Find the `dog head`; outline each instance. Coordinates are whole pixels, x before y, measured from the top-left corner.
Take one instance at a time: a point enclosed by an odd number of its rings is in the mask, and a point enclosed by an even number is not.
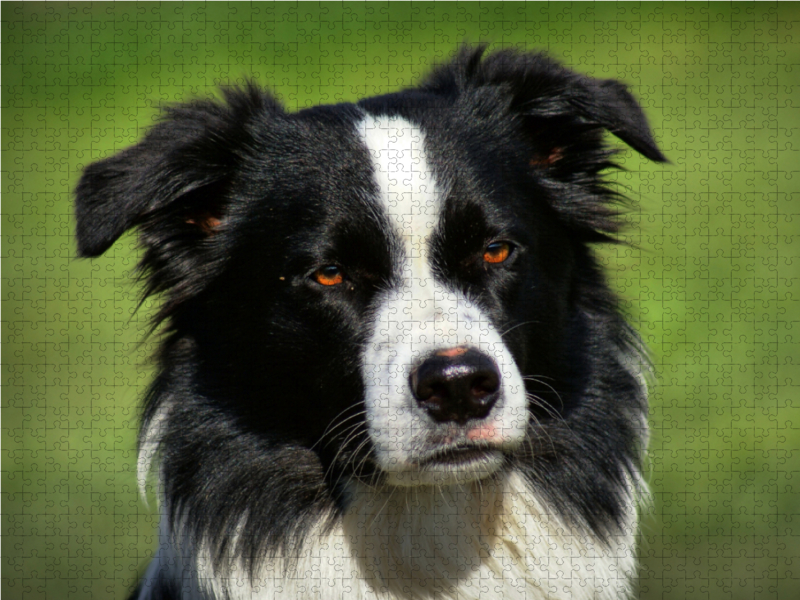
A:
[[[582,478],[618,480],[637,462],[645,408],[640,384],[625,358],[634,345],[588,245],[612,239],[619,227],[617,197],[603,181],[602,172],[614,166],[603,138],[608,131],[651,160],[663,161],[642,111],[623,84],[580,76],[541,55],[501,51],[484,58],[482,49],[466,49],[415,88],[350,104],[317,107],[290,114],[254,86],[226,91],[224,101],[196,101],[170,107],[139,144],[87,167],[77,187],[77,243],[81,256],[99,256],[130,228],[138,229],[147,294],[163,295],[157,321],[166,323],[160,374],[148,403],[147,421],[168,406],[168,419],[159,437],[184,446],[238,444],[238,462],[259,461],[255,448],[290,448],[307,477],[326,477],[332,489],[353,477],[401,486],[464,483],[514,467],[581,502]],[[203,465],[205,481],[234,476],[237,466]]]

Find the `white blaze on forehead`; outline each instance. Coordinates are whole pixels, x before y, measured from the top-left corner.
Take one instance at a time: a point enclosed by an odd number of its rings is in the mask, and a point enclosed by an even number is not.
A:
[[[400,117],[367,115],[360,125],[362,138],[370,153],[381,204],[403,245],[403,255],[399,265],[400,287],[396,291],[396,302],[386,302],[393,307],[388,338],[396,343],[406,343],[416,358],[426,351],[459,345],[459,341],[455,331],[457,316],[452,304],[453,294],[435,281],[431,265],[430,244],[444,201],[445,192],[435,178],[426,153],[424,132],[416,125]]]
[[[424,145],[424,135],[420,128],[400,117],[378,116],[367,115],[361,125],[361,134],[373,160],[374,176],[380,192],[380,198],[391,221],[402,238],[405,252],[404,277],[423,281],[432,277],[429,264],[428,242],[437,221],[441,202],[441,192],[428,163]]]

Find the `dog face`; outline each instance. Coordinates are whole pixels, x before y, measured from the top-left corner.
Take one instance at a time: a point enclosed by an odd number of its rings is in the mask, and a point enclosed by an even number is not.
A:
[[[146,423],[169,409],[158,440],[165,448],[183,448],[162,457],[164,478],[182,481],[166,494],[189,494],[189,481],[237,477],[239,487],[254,485],[279,454],[345,506],[348,480],[407,487],[466,483],[515,469],[575,510],[586,524],[613,519],[621,510],[617,488],[638,460],[644,414],[642,388],[626,361],[631,343],[588,245],[606,239],[618,229],[613,196],[600,176],[613,163],[602,138],[609,131],[652,160],[662,160],[640,108],[621,84],[581,77],[538,55],[499,52],[481,61],[482,50],[467,50],[416,88],[347,105],[322,106],[287,115],[273,99],[252,87],[226,92],[226,102],[198,101],[171,108],[139,145],[87,167],[77,189],[78,243],[83,256],[99,256],[128,228],[139,228],[148,293],[164,293],[158,320],[167,322],[161,359],[162,373],[149,400]],[[236,464],[189,465],[209,438],[228,453],[238,447]]]
[[[373,302],[370,332],[361,360],[367,425],[377,464],[392,484],[451,483],[465,479],[484,478],[502,465],[503,451],[512,451],[522,442],[527,422],[525,387],[513,356],[499,333],[506,307],[501,299],[512,291],[515,270],[519,272],[525,251],[513,230],[512,210],[488,223],[486,212],[500,212],[486,201],[487,193],[470,198],[454,184],[454,178],[477,180],[469,174],[470,156],[453,157],[463,166],[460,173],[447,172],[446,147],[433,149],[435,137],[426,135],[421,126],[399,116],[366,116],[358,125],[363,143],[370,153],[379,209],[389,222],[394,240],[391,284],[378,292]],[[429,160],[427,147],[441,156]],[[434,171],[433,162],[443,165]]]

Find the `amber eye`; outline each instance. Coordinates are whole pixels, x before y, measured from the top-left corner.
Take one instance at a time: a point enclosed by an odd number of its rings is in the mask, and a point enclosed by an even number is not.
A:
[[[507,242],[503,242],[494,242],[489,244],[484,251],[483,258],[486,263],[496,264],[501,263],[507,260],[511,254],[512,250],[512,246]]]
[[[342,269],[335,265],[328,265],[315,271],[312,276],[317,283],[327,286],[333,286],[343,282],[343,274]]]

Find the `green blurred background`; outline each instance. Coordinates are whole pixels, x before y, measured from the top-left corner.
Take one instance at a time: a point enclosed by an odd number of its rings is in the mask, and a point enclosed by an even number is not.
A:
[[[800,599],[800,330],[800,139],[799,86],[800,4],[692,4],[346,3],[332,4],[2,3],[2,476],[2,596],[10,599],[121,598],[156,547],[155,516],[137,497],[134,450],[138,403],[151,377],[152,339],[140,345],[152,304],[136,311],[138,291],[128,275],[136,257],[130,234],[98,261],[75,260],[71,191],[83,166],[137,141],[163,102],[214,94],[217,85],[251,77],[272,88],[289,108],[351,100],[407,86],[465,40],[543,49],[581,72],[626,81],[641,99],[671,166],[649,165],[629,151],[621,159],[629,171],[614,176],[638,202],[627,237],[633,246],[601,250],[632,319],[652,349],[660,382],[652,392],[650,473],[653,501],[642,531],[640,598]]]

